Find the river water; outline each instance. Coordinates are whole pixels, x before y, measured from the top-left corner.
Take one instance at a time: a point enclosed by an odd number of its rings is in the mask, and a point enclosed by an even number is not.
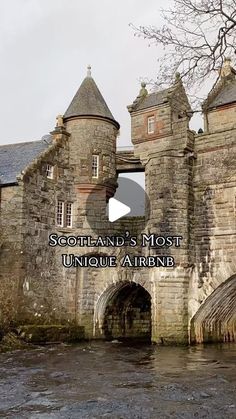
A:
[[[152,345],[144,345],[136,346],[129,344],[105,342],[91,342],[71,346],[64,345],[40,348],[28,351],[17,351],[0,355],[0,417],[7,418],[53,419],[58,418],[74,419],[93,418],[138,418],[142,419],[149,418],[161,419],[170,418],[193,419],[197,418],[236,419],[236,370],[235,366],[236,354],[236,344],[201,346],[187,348],[177,347],[160,347]]]

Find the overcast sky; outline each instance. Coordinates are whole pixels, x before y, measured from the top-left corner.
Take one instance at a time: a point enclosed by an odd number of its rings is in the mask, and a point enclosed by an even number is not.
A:
[[[130,117],[126,107],[134,100],[140,89],[139,82],[140,78],[156,79],[158,48],[154,46],[148,47],[148,42],[135,36],[133,31],[129,26],[130,21],[136,25],[158,24],[160,17],[159,9],[168,3],[168,0],[130,0],[115,2],[108,0],[87,0],[86,2],[78,0],[2,0],[0,19],[0,54],[1,58],[0,75],[0,103],[1,129],[0,144],[37,140],[54,128],[56,116],[65,111],[86,74],[86,66],[91,63],[93,76],[111,111],[122,127],[118,146],[130,145]]]

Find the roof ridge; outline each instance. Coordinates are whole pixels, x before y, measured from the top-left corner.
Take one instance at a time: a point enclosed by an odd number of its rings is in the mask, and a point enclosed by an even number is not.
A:
[[[50,143],[52,144],[47,143],[48,145],[48,147],[35,156],[33,160],[29,162],[29,164],[22,169],[20,173],[18,173],[16,177],[18,181],[19,180],[22,180],[25,175],[41,163],[43,158],[44,158],[54,150],[61,147],[61,145],[65,140],[64,136],[63,139],[58,140],[55,142]]]
[[[40,142],[47,142],[43,139],[39,140],[35,140],[22,142],[13,143],[5,144],[0,144],[0,147],[7,147],[19,145],[32,144],[34,144]]]

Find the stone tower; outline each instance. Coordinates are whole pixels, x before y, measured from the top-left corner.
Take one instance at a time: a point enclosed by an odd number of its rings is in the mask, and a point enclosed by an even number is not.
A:
[[[88,66],[87,76],[83,81],[64,115],[64,122],[67,132],[70,133],[70,165],[74,170],[74,184],[77,197],[79,216],[80,221],[77,227],[89,228],[83,215],[86,206],[87,216],[90,209],[94,212],[94,208],[93,203],[96,202],[96,210],[95,219],[98,218],[98,212],[105,213],[104,208],[109,197],[114,195],[116,187],[116,167],[115,163],[116,149],[116,139],[119,128],[119,123],[115,120],[106,103],[94,80],[91,76],[91,67]],[[90,200],[91,208],[89,208],[88,197],[90,196],[93,191],[93,199]],[[101,205],[99,206],[99,200]]]
[[[169,255],[175,257],[176,267],[171,272],[166,269],[154,269],[153,276],[153,285],[156,290],[153,294],[153,304],[155,312],[154,316],[156,324],[152,326],[154,339],[159,342],[162,338],[166,342],[175,340],[176,342],[187,341],[187,329],[188,315],[187,298],[189,271],[193,262],[193,247],[191,227],[193,218],[193,191],[192,187],[193,165],[193,154],[194,138],[193,134],[189,129],[189,120],[192,114],[190,106],[181,81],[177,74],[175,82],[169,89],[148,94],[144,83],[138,97],[128,109],[131,115],[131,133],[135,156],[140,158],[142,164],[145,168],[145,176],[146,190],[150,203],[150,214],[147,223],[147,231],[158,235],[169,236],[183,236],[180,248],[171,247],[167,249],[155,248],[149,248],[149,255]]]

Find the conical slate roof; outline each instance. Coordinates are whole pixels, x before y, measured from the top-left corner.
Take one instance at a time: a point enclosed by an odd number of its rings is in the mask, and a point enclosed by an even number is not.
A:
[[[67,110],[64,115],[64,119],[79,116],[95,116],[109,119],[115,123],[118,128],[119,126],[118,122],[114,118],[107,105],[103,97],[94,80],[90,74],[90,69],[89,67],[88,75],[83,81]]]

